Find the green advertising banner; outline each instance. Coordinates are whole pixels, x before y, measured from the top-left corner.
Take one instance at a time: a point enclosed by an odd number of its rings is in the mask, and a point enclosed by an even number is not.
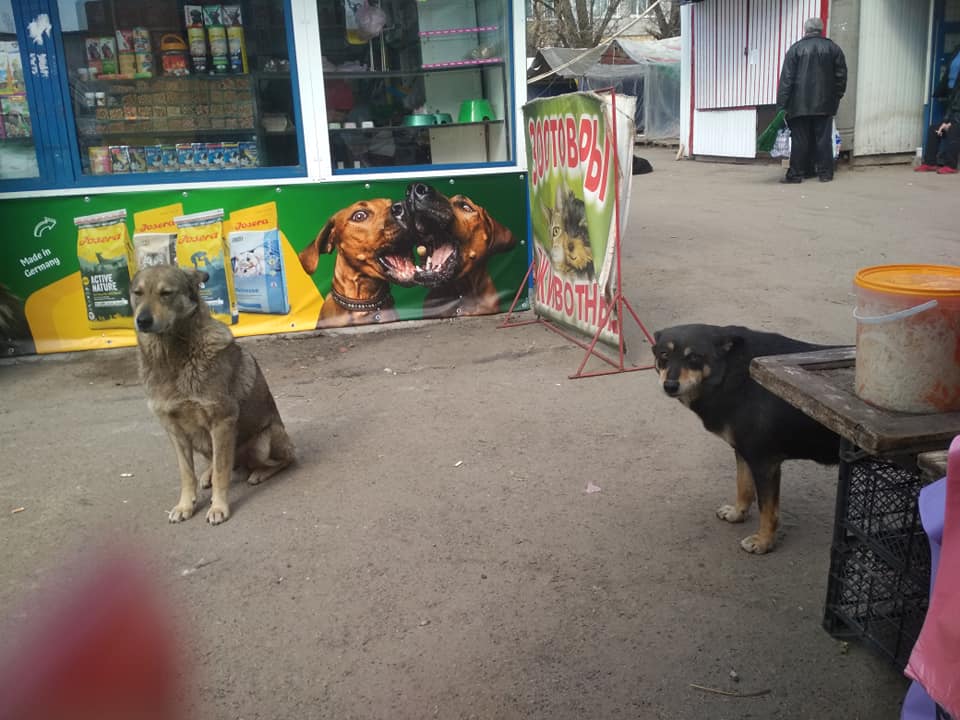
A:
[[[210,277],[201,290],[214,316],[229,324],[237,337],[401,320],[495,313],[506,309],[519,288],[528,264],[526,182],[522,173],[500,175],[418,180],[402,179],[367,182],[135,192],[0,201],[6,240],[0,247],[0,353],[7,355],[72,351],[132,345],[136,343],[128,294],[130,280],[138,267],[165,262],[205,271]]]
[[[599,339],[615,345],[618,341],[618,320],[608,303],[612,296],[616,231],[616,204],[619,196],[620,232],[625,232],[632,177],[633,119],[636,99],[630,96],[582,92],[535,100],[524,106],[525,131],[534,246],[534,311],[593,337],[604,323]]]

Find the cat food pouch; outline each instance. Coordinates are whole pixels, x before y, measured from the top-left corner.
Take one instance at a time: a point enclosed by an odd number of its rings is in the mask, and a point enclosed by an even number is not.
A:
[[[126,209],[73,218],[78,230],[77,250],[83,294],[85,302],[88,322],[91,329],[133,328],[133,313],[129,298],[130,290],[130,279],[136,268],[133,250],[126,223]]]
[[[276,203],[270,202],[264,204],[232,212],[227,225],[228,241],[238,304],[240,311],[254,313],[286,314],[290,311],[284,267]]]
[[[173,218],[177,228],[176,260],[179,267],[206,272],[210,278],[200,286],[200,296],[208,305],[213,317],[229,325],[239,321],[233,275],[230,263],[229,249],[223,230],[223,208]]]
[[[173,219],[183,214],[182,203],[176,203],[171,205],[135,213],[133,243],[137,269],[162,264],[176,264],[177,227]]]

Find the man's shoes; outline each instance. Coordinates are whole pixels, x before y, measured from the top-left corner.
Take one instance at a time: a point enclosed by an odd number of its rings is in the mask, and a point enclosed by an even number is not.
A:
[[[914,172],[938,172],[938,166],[926,164],[924,163],[914,168]]]
[[[819,181],[823,183],[826,182],[830,182],[834,179],[833,178],[832,176],[819,176]]]
[[[788,175],[781,179],[779,183],[786,184],[798,184],[802,183],[802,178],[794,176],[790,176]]]
[[[938,174],[956,174],[959,172],[957,168],[953,168],[948,166],[941,166],[937,171]]]

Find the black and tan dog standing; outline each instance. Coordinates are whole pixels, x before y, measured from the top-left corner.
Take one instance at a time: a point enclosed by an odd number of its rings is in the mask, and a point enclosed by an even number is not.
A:
[[[656,331],[653,351],[662,389],[697,414],[707,430],[719,436],[734,448],[736,460],[736,501],[731,505],[723,505],[715,511],[719,518],[732,523],[743,523],[754,500],[758,503],[760,518],[759,531],[741,540],[741,547],[748,552],[762,554],[773,550],[779,521],[781,463],[788,459],[809,459],[825,465],[836,464],[839,458],[840,438],[822,425],[765,389],[750,377],[749,366],[754,357],[814,351],[831,347],[812,344],[773,333],[766,333],[735,326],[681,325]]]
[[[267,382],[253,356],[236,342],[228,326],[213,318],[199,294],[200,284],[208,279],[207,273],[160,264],[140,270],[131,281],[131,297],[138,339],[140,373],[150,406],[169,435],[177,454],[181,486],[179,502],[169,513],[169,522],[179,522],[192,517],[197,503],[198,481],[194,464],[195,451],[211,461],[199,484],[212,487],[211,504],[205,519],[214,526],[229,519],[228,488],[235,465],[249,470],[248,483],[258,485],[294,461],[294,447],[286,432]]]

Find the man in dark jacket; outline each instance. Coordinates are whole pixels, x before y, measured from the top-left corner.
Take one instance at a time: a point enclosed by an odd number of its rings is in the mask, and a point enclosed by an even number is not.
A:
[[[843,51],[832,41],[823,37],[823,22],[818,18],[810,18],[804,22],[804,37],[792,45],[787,51],[781,73],[777,99],[777,110],[784,110],[791,135],[791,149],[790,166],[782,183],[801,183],[803,178],[818,175],[821,182],[833,180],[834,163],[833,154],[832,119],[846,90],[847,70]]]
[[[945,68],[945,72],[934,94],[935,98],[944,100],[945,105],[943,119],[931,125],[927,135],[922,164],[914,169],[918,172],[937,172],[941,174],[958,174],[958,157],[960,157],[960,46],[953,53]]]

